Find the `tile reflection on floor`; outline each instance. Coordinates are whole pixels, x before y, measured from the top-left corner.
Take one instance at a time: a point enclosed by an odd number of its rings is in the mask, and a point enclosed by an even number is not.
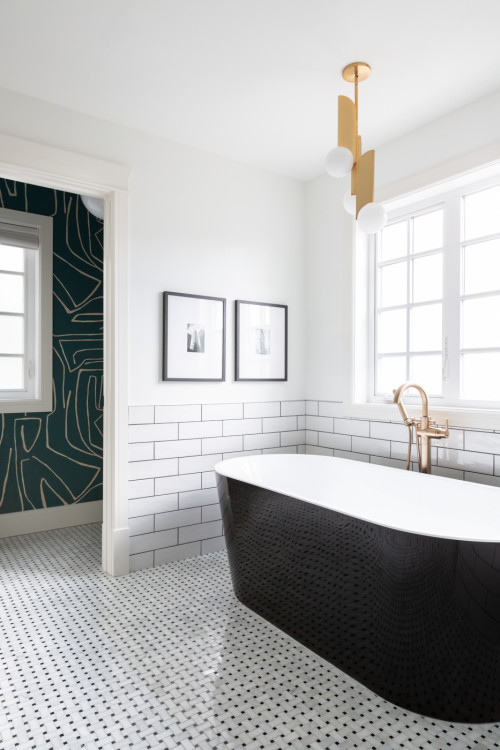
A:
[[[454,725],[417,716],[385,702],[245,608],[233,597],[225,552],[219,552],[112,579],[100,571],[100,526],[92,525],[0,540],[0,750],[36,748],[107,750],[111,748],[205,750],[224,748],[240,750],[329,748],[375,750],[390,748],[408,750],[489,750],[500,747],[500,725]]]

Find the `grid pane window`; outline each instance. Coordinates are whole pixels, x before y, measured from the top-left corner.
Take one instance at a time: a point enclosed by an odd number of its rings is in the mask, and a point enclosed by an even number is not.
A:
[[[47,412],[52,410],[52,346],[53,340],[52,317],[53,297],[52,293],[53,265],[53,217],[0,207],[0,414],[6,413]]]
[[[462,334],[461,341],[463,349],[493,348],[500,348],[500,295],[495,296],[466,299],[462,301]]]
[[[25,346],[24,337],[24,320],[23,316],[5,315],[0,314],[0,351],[4,354],[18,354],[23,355]]]
[[[0,244],[0,271],[7,271],[24,273],[25,260],[23,248]]]
[[[378,348],[380,353],[395,353],[400,352],[406,349],[407,325],[407,314],[406,307],[402,309],[381,311],[379,315],[378,338]]]
[[[443,262],[442,253],[427,255],[416,258],[412,261],[413,297],[413,302],[423,302],[440,299],[443,293]]]
[[[464,233],[464,239],[468,240],[500,233],[500,184],[496,186],[475,192],[464,197],[463,203]]]
[[[388,226],[384,229],[384,241],[381,247],[380,252],[381,260],[385,261],[400,258],[407,255],[408,221],[404,220]]]
[[[442,388],[442,359],[441,354],[413,356],[410,359],[410,380],[420,384],[426,384],[423,386],[429,395],[432,394],[440,393]]]
[[[388,264],[380,268],[380,282],[379,293],[381,306],[385,307],[389,307],[406,303],[407,293],[407,261]]]
[[[461,369],[462,373],[461,384],[461,395],[463,399],[473,401],[478,399],[478,392],[483,400],[495,402],[499,400],[500,368],[500,352],[483,352],[479,353],[467,353],[462,355]]]
[[[463,251],[463,293],[467,295],[498,290],[500,277],[500,239],[465,245]]]
[[[0,390],[11,391],[24,389],[24,359],[21,357],[8,357],[0,355]]]
[[[0,272],[0,312],[5,313],[15,313],[22,314],[24,310],[24,273],[4,272]]]
[[[411,352],[436,351],[441,351],[442,347],[442,304],[432,304],[430,305],[420,305],[412,308],[410,314],[410,344],[409,348]]]
[[[463,196],[462,204],[463,218],[463,240],[461,244],[461,276],[460,317],[461,325],[460,338],[461,394],[463,399],[500,401],[500,379],[498,371],[498,363],[500,356],[500,184]]]
[[[407,361],[405,356],[381,356],[378,360],[378,366],[377,370],[378,384],[381,393],[391,393],[396,384],[404,383],[407,378],[406,374],[407,370]]]
[[[475,184],[451,186],[436,198],[424,197],[412,207],[396,209],[387,227],[382,230],[374,241],[373,315],[374,325],[370,352],[373,356],[373,380],[369,397],[373,400],[391,400],[393,389],[406,381],[415,381],[442,405],[487,409],[500,409],[500,177],[488,178]]]
[[[405,381],[419,377],[419,381],[430,394],[442,395],[442,325],[444,216],[442,208],[438,206],[388,225],[382,232],[377,248],[376,275],[375,391],[376,395],[390,395],[393,389]],[[388,353],[399,356],[387,357]]]
[[[24,249],[0,244],[0,390],[9,391],[24,390],[26,380],[25,339],[26,281],[26,254]]]
[[[414,217],[412,221],[413,227],[413,250],[417,253],[425,252],[429,250],[441,248],[443,245],[443,210],[437,210]]]

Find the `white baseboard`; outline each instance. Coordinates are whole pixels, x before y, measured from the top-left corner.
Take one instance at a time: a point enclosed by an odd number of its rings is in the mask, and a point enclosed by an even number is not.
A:
[[[113,576],[119,576],[126,575],[130,572],[129,561],[129,541],[130,531],[129,527],[113,529],[113,553],[112,566],[111,570],[106,570],[106,562],[104,559],[104,548],[103,551],[103,570]]]
[[[91,523],[102,522],[103,508],[102,500],[78,504],[4,514],[0,514],[0,538],[20,535]]]

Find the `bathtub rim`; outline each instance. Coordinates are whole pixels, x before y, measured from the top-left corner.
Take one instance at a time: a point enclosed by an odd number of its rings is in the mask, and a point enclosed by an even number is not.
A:
[[[500,543],[500,488],[434,475],[430,475],[342,458],[309,454],[266,454],[254,456],[242,456],[220,460],[214,467],[216,474],[287,496],[361,520],[398,531],[442,539],[481,543]],[[374,496],[371,502],[359,497],[350,497],[348,502],[332,495],[333,489],[348,489],[353,487],[348,484],[335,486],[339,468],[348,480],[364,478],[365,474],[376,476],[387,486],[380,489],[369,483],[365,486]],[[329,490],[319,486],[317,475],[313,491],[306,491],[303,473],[306,466],[320,472],[322,483],[332,480]],[[286,476],[278,476],[267,469],[267,476],[262,477],[262,468],[275,463]],[[433,483],[440,494],[436,500],[429,494],[429,482]],[[296,468],[299,463],[304,467],[302,478],[297,476]],[[400,497],[406,493],[406,502]]]

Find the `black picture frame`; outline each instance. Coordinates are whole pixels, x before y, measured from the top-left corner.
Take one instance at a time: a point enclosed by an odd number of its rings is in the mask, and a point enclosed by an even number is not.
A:
[[[162,381],[191,381],[220,382],[225,380],[226,341],[226,299],[217,297],[167,291],[163,293],[163,354]]]
[[[288,381],[288,305],[242,300],[235,300],[235,381]]]

